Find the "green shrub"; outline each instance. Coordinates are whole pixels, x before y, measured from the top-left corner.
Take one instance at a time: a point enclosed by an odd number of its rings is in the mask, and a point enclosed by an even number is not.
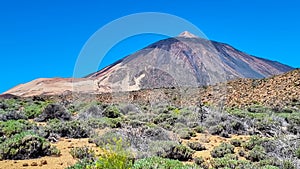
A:
[[[256,145],[258,146],[262,145],[263,141],[264,142],[266,141],[258,136],[252,136],[249,140],[242,145],[245,149],[250,150],[252,150]]]
[[[192,154],[193,156],[194,151],[188,147],[185,146],[173,141],[155,141],[150,144],[150,152],[155,155],[160,157],[173,159],[182,161],[186,161],[192,159]]]
[[[62,106],[58,104],[50,104],[46,106],[40,115],[36,118],[35,117],[35,121],[44,122],[49,120],[50,119],[71,120],[71,114]]]
[[[153,127],[149,127],[144,130],[143,135],[144,136],[149,139],[153,141],[166,140],[171,140],[173,139],[171,133],[166,130],[160,127],[155,126]]]
[[[177,160],[168,159],[160,157],[151,157],[143,159],[137,161],[134,165],[132,169],[198,169],[200,168],[194,165],[184,164],[181,162]]]
[[[117,118],[121,116],[122,115],[118,107],[113,105],[106,107],[103,113],[104,116],[110,118]]]
[[[230,144],[231,144],[236,147],[240,147],[242,143],[242,141],[238,139],[232,139],[231,141],[230,139]]]
[[[237,168],[237,169],[241,168],[242,169],[252,169],[252,168],[256,169],[256,167],[252,164],[249,162],[245,160],[239,160],[231,158],[231,157],[226,156],[221,158],[216,158],[211,161],[211,164],[213,168],[219,169],[223,168],[233,169]]]
[[[0,109],[0,121],[15,120],[24,119],[26,120],[27,118],[24,112],[23,111],[19,111],[13,110],[5,111]]]
[[[262,160],[261,160],[257,163],[260,167],[265,166],[280,166],[281,165],[281,161],[279,159],[275,158],[272,158],[268,157],[270,158],[266,158]]]
[[[215,126],[211,126],[209,129],[209,133],[211,133],[213,135],[219,135],[224,131],[224,127],[221,125],[217,125]]]
[[[295,155],[299,160],[300,158],[300,146],[297,150],[296,148]]]
[[[112,128],[120,128],[122,126],[123,120],[121,117],[117,118],[113,118],[103,117],[101,118],[91,118],[87,120],[87,125],[93,128],[96,128],[103,129],[107,127]]]
[[[205,129],[203,126],[198,126],[194,128],[195,132],[199,133],[203,133]]]
[[[265,159],[266,158],[266,154],[265,149],[261,146],[255,145],[254,147],[249,153],[247,157],[247,159],[253,162],[257,162]]]
[[[263,106],[257,105],[253,106],[252,106],[248,108],[247,107],[247,111],[253,113],[267,113],[269,109]]]
[[[200,167],[204,169],[208,169],[209,167],[209,166],[205,161],[203,157],[195,157],[194,160],[195,164],[196,164]]]
[[[42,156],[51,155],[56,155],[60,154],[59,150],[54,147],[51,148],[50,143],[43,138],[36,135],[36,134],[29,132],[24,132],[11,136],[13,137],[7,139],[2,143],[0,145],[0,159],[12,159],[17,160],[24,159],[37,158]]]
[[[11,99],[5,99],[1,100],[2,104],[1,102],[1,109],[8,111],[14,111],[12,110],[16,111],[19,110],[22,106],[22,102],[18,99],[13,99],[13,98]]]
[[[295,165],[290,161],[285,160],[284,162],[283,160],[283,163],[281,167],[283,169],[296,169]]]
[[[27,117],[31,119],[36,117],[39,116],[46,107],[50,102],[38,101],[35,101],[31,102],[27,102],[24,106],[25,109],[24,110]]]
[[[46,105],[50,103],[49,101],[45,101],[41,99],[40,100],[28,99],[24,100],[26,101],[19,99],[4,99],[3,101],[2,99],[0,105],[1,103],[0,110],[6,110],[4,111],[10,114],[6,114],[8,119],[6,120],[13,120],[22,119],[26,119],[22,116],[25,116],[27,120],[27,118],[33,118],[38,116],[46,106]],[[18,114],[14,114],[17,112],[18,112]],[[23,118],[18,118],[21,117]]]
[[[206,150],[206,147],[202,144],[198,142],[188,142],[187,145],[189,147],[193,150],[197,151],[201,151]]]
[[[83,120],[85,120],[93,118],[100,118],[104,117],[103,115],[103,111],[101,107],[102,106],[100,106],[96,104],[93,104],[88,107],[84,108],[80,111],[78,115],[78,119]],[[74,111],[73,109],[72,111]]]
[[[31,123],[25,120],[7,120],[9,121],[1,122],[0,123],[0,136],[3,135],[8,138],[15,134],[32,129],[33,129],[34,125]]]
[[[163,123],[169,124],[170,125],[174,125],[176,123],[177,117],[175,115],[171,114],[159,114],[158,116],[153,119],[154,124],[158,124],[159,125]]]
[[[182,129],[178,129],[176,132],[181,139],[190,139],[191,137],[195,137],[196,135],[195,131],[191,129],[187,128],[180,128]]]
[[[240,149],[238,153],[240,155],[238,156],[245,157],[246,154],[244,150],[242,149]]]
[[[267,166],[262,166],[261,169],[281,169],[279,167],[270,165],[265,165]]]
[[[145,123],[138,120],[130,120],[128,123],[128,125],[133,127],[134,128],[142,127]]]
[[[99,169],[127,169],[132,168],[133,164],[133,160],[132,154],[123,148],[123,144],[122,139],[114,139],[114,144],[112,145],[106,145],[106,148],[109,147],[108,149],[103,149],[101,154],[97,161],[96,162],[94,167],[92,168]]]
[[[220,145],[216,147],[210,152],[212,157],[215,158],[219,158],[223,157],[227,154],[233,154],[234,152],[234,146],[230,145],[232,144],[225,143],[221,143]]]
[[[94,159],[95,155],[95,154],[94,150],[86,146],[82,147],[77,147],[73,148],[70,150],[70,154],[71,154],[73,158],[82,159],[92,159],[90,160]]]
[[[128,140],[126,140],[118,133],[114,130],[110,131],[109,131],[100,136],[96,135],[92,140],[98,147],[105,147],[106,145],[110,145],[115,144],[115,140],[121,140],[119,139],[123,140],[122,143],[124,143],[123,147],[124,149],[127,145],[128,147],[127,141]],[[126,141],[126,145],[125,143]]]
[[[89,137],[90,133],[90,129],[81,121],[69,121],[65,122],[55,119],[54,120],[50,120],[47,125],[47,126],[44,127],[45,137],[49,136],[52,132],[52,134],[57,134],[62,137],[77,138],[85,138]]]
[[[92,168],[93,164],[94,166],[94,161],[89,159],[84,158],[84,159],[81,160],[77,162],[77,163],[72,166],[67,167],[66,169],[83,169]]]

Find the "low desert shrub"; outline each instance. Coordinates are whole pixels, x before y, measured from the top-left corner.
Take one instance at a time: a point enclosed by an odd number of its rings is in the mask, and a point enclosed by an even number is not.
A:
[[[11,110],[7,111],[0,111],[0,121],[14,120],[25,119],[26,121],[27,117],[24,112],[17,110],[19,111],[14,110]]]
[[[195,164],[196,164],[200,167],[204,169],[209,169],[209,167],[208,163],[206,163],[203,157],[195,157],[194,160]]]
[[[150,158],[141,159],[134,163],[133,169],[200,169],[200,168],[194,165],[184,164],[181,162],[177,160],[168,159],[160,157],[148,157]]]
[[[36,117],[40,115],[45,107],[49,104],[48,102],[40,101],[35,101],[31,102],[27,102],[25,106],[24,104],[24,111],[27,117],[27,118],[31,119]]]
[[[130,113],[139,114],[141,112],[138,106],[137,106],[133,104],[126,104],[124,105],[119,105],[120,112],[125,115],[129,114]]]
[[[197,126],[194,128],[195,132],[199,133],[203,133],[205,129],[203,126]]]
[[[84,158],[85,159],[80,160],[72,166],[67,167],[66,169],[83,169],[92,168],[93,164],[94,166],[95,161]]]
[[[297,169],[295,165],[290,161],[288,160],[284,160],[282,163],[281,168],[284,169]]]
[[[194,137],[196,136],[196,132],[193,130],[189,128],[180,128],[182,129],[178,129],[176,132],[181,139],[191,139],[189,138]]]
[[[81,110],[79,114],[78,115],[78,119],[83,120],[91,119],[100,118],[104,117],[103,112],[103,111],[99,105],[91,105],[91,106],[85,109]]]
[[[16,134],[6,140],[2,143],[0,145],[0,159],[9,159],[18,160],[36,158],[48,155],[59,155],[60,151],[56,148],[55,147],[51,147],[50,143],[45,139],[33,133],[29,132],[21,132],[23,133]]]
[[[60,137],[77,138],[85,138],[89,137],[91,129],[85,125],[82,121],[69,121],[65,122],[55,119],[54,120],[50,120],[47,125],[43,129],[44,134],[42,134],[43,136],[47,138],[48,136],[52,134],[56,134],[60,136]]]
[[[230,139],[230,144],[231,144],[236,147],[240,147],[242,143],[242,141],[238,139],[232,139],[231,141]]]
[[[33,129],[35,126],[35,125],[25,120],[7,120],[9,121],[1,122],[0,123],[0,136],[5,136],[7,138],[11,137],[12,135]]]
[[[258,136],[252,136],[248,141],[242,144],[243,147],[248,150],[252,150],[256,145],[259,146],[261,145],[266,141]]]
[[[122,126],[123,120],[121,117],[117,118],[113,118],[104,117],[100,118],[90,118],[86,121],[86,125],[91,126],[89,127],[94,128],[103,129],[107,127],[112,128],[120,128]]]
[[[123,143],[127,142],[126,137],[125,139],[120,133],[115,130],[110,130],[112,131],[108,131],[101,135],[96,135],[91,138],[92,142],[93,142],[99,147],[105,147],[107,145],[111,145],[115,144],[115,140],[120,140],[120,139],[124,140],[121,142]],[[127,148],[125,147],[128,146],[128,144],[127,143],[123,145],[123,148]]]
[[[103,152],[101,154],[95,163],[95,166],[92,168],[99,169],[128,169],[133,167],[134,159],[131,153],[127,150],[123,148],[124,143],[123,143],[122,139],[114,139],[114,144],[112,145],[108,144],[105,149],[100,150]]]
[[[35,117],[35,121],[42,122],[48,121],[50,119],[56,119],[65,120],[69,120],[71,119],[71,115],[63,106],[56,104],[49,104],[42,112],[36,119]]]
[[[209,133],[213,134],[214,135],[219,135],[223,132],[224,128],[222,125],[214,125],[216,126],[211,126],[209,129]]]
[[[201,151],[206,150],[206,147],[202,144],[198,142],[188,142],[187,145],[189,147],[193,150],[197,151]]]
[[[164,123],[170,125],[174,125],[176,123],[177,117],[175,115],[171,114],[167,114],[163,113],[164,114],[160,114],[153,119],[154,124],[158,124],[159,125]]]
[[[121,117],[122,114],[121,113],[118,107],[114,105],[109,105],[111,106],[106,107],[103,112],[103,114],[105,117],[112,118],[116,118]]]
[[[245,157],[246,153],[243,149],[240,149],[238,152],[239,156],[244,157]]]
[[[212,157],[215,158],[219,158],[223,157],[227,154],[233,154],[234,152],[234,146],[230,145],[232,144],[225,143],[221,143],[220,145],[216,147],[210,152]]]
[[[300,147],[298,148],[297,148],[295,152],[295,156],[299,159],[300,159]]]
[[[261,169],[281,169],[279,167],[270,165],[265,165],[267,166],[262,166]]]
[[[249,152],[248,156],[246,158],[251,161],[254,162],[258,162],[265,159],[266,158],[266,154],[265,149],[261,146],[255,145],[253,149],[250,151]]]
[[[73,148],[70,150],[70,154],[71,154],[73,158],[82,159],[88,159],[93,160],[95,158],[95,154],[94,150],[86,146],[82,147],[77,147]]]
[[[178,143],[179,142],[171,141],[155,141],[151,143],[150,148],[151,149],[150,152],[155,155],[160,157],[173,159],[182,161],[186,161],[192,159],[192,154],[193,156],[194,151],[188,147],[185,146]]]
[[[211,162],[212,167],[218,169],[228,168],[232,169],[236,168],[253,169],[257,169],[254,164],[250,163],[249,161],[243,160],[238,160],[234,158],[230,157],[226,155],[227,156],[225,156],[221,158],[214,158]]]

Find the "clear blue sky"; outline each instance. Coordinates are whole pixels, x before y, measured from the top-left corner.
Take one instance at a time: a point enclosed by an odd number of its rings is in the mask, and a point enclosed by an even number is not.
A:
[[[300,2],[296,0],[226,0],[153,0],[149,1],[143,0],[91,0],[87,1],[79,0],[10,0],[1,2],[0,9],[0,19],[1,23],[0,30],[0,52],[1,57],[0,76],[1,80],[0,89],[1,93],[14,86],[41,77],[72,77],[74,65],[81,49],[90,36],[101,27],[115,19],[138,12],[160,12],[173,14],[188,20],[200,28],[209,39],[227,43],[247,53],[269,59],[276,60],[294,67],[300,67],[299,51],[300,47]],[[120,43],[110,51],[102,66],[106,65],[149,44],[162,38],[163,36],[151,35],[135,37]]]

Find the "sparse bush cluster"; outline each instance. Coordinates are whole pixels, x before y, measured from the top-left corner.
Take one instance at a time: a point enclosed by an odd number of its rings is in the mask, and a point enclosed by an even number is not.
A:
[[[68,121],[66,122],[55,119],[48,121],[48,125],[41,129],[41,135],[42,135],[46,138],[47,138],[51,135],[56,134],[54,135],[59,135],[60,137],[77,138],[88,138],[90,134],[91,130],[84,122],[78,121]]]
[[[206,106],[200,107],[195,106],[185,107],[179,107],[172,105],[156,105],[114,104],[105,104],[97,102],[71,102],[67,100],[57,103],[39,98],[27,98],[25,99],[10,99],[0,100],[0,159],[24,159],[35,158],[48,155],[60,155],[59,149],[50,146],[49,141],[58,141],[59,137],[76,138],[90,138],[89,142],[97,145],[103,153],[97,154],[89,147],[77,147],[71,149],[70,154],[80,161],[68,169],[91,168],[120,168],[145,169],[157,166],[163,169],[176,168],[242,168],[265,169],[274,168],[293,169],[299,166],[300,152],[300,140],[297,136],[300,132],[300,113],[297,107],[272,108],[256,105],[243,109],[230,109],[225,113]],[[210,151],[210,162],[206,161],[208,157],[196,157],[195,151],[207,151],[205,145],[211,143],[197,138],[208,134],[219,135],[225,141]],[[233,134],[254,135],[244,140],[234,139]],[[185,165],[180,161],[189,161],[195,163],[194,165]],[[246,160],[239,160],[242,156]]]
[[[160,157],[151,157],[147,158],[139,160],[134,164],[133,169],[152,169],[156,168],[163,169],[196,169],[200,168],[194,165],[183,164],[182,162],[175,160],[168,159]]]
[[[37,127],[33,124],[25,120],[7,120],[9,121],[4,121],[0,122],[0,137],[3,137],[8,138],[16,134],[20,133],[24,131],[32,130]]]
[[[211,152],[211,156],[214,158],[221,158],[228,154],[233,154],[234,152],[234,146],[233,146],[230,144],[226,143],[222,143],[222,144],[214,148]]]
[[[0,159],[12,159],[17,160],[24,159],[37,158],[42,156],[51,155],[59,155],[60,153],[61,152],[54,147],[51,147],[49,142],[45,139],[33,133],[29,132],[22,132],[14,135],[0,144]]]
[[[94,150],[86,146],[82,147],[77,147],[73,148],[70,150],[70,154],[71,154],[73,158],[81,159],[81,160],[83,159],[94,160],[94,159],[96,156]]]
[[[71,119],[71,115],[63,106],[56,104],[49,104],[42,112],[36,119],[35,117],[35,121],[41,122],[45,122],[52,119],[66,120],[70,120]]]
[[[189,147],[193,150],[197,151],[201,151],[206,150],[206,147],[202,144],[198,142],[189,142],[187,143],[188,147]]]

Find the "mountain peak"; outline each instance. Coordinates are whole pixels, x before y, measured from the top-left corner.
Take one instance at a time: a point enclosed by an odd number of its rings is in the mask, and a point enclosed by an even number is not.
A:
[[[178,35],[178,37],[191,38],[197,38],[199,37],[187,31],[185,31],[183,32]]]

